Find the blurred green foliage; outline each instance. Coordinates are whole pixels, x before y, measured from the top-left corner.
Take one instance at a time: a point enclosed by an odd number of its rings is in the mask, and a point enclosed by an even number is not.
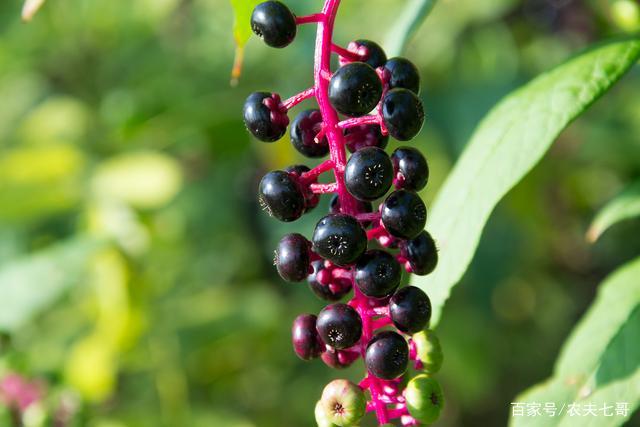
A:
[[[281,283],[270,264],[274,244],[287,230],[309,233],[327,202],[295,224],[282,224],[264,216],[255,203],[255,184],[264,171],[301,161],[286,139],[269,145],[250,140],[239,115],[246,94],[262,88],[289,95],[311,85],[313,27],[302,27],[296,42],[284,50],[271,50],[251,38],[246,47],[244,70],[238,88],[228,85],[234,52],[232,11],[228,0],[49,1],[28,26],[20,22],[20,1],[11,0],[0,3],[0,329],[0,373],[15,372],[46,382],[48,408],[65,408],[76,414],[72,425],[97,427],[150,426],[298,427],[312,425],[314,404],[325,382],[339,375],[319,363],[302,363],[289,348],[290,321],[300,312],[317,312],[323,305],[304,286]],[[563,134],[544,161],[503,201],[489,223],[469,272],[451,296],[438,329],[446,357],[441,377],[448,403],[441,426],[505,425],[515,394],[550,375],[561,343],[594,296],[595,288],[605,275],[640,252],[640,224],[636,219],[618,225],[590,246],[584,235],[596,211],[640,173],[640,74],[636,69]],[[431,201],[481,116],[506,93],[592,43],[639,27],[627,2],[519,0],[441,0],[405,52],[421,68],[428,121],[416,144],[429,156],[433,178],[425,196]],[[383,41],[401,2],[397,0],[345,1],[338,18],[336,39],[344,44],[355,37]],[[299,14],[315,12],[321,1],[290,0],[290,7]],[[358,379],[364,369],[359,362],[340,375]],[[34,405],[29,425],[35,425],[46,416]]]

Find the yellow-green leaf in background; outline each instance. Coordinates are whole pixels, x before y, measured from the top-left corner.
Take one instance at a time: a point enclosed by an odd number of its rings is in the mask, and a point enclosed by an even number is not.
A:
[[[640,216],[640,179],[630,185],[605,205],[598,213],[591,225],[587,234],[588,241],[595,242],[607,229],[618,222],[638,216]]]
[[[252,12],[255,6],[261,2],[261,0],[230,0],[234,13],[234,23],[233,32],[236,45],[236,49],[234,62],[231,75],[231,84],[236,85],[241,74],[244,52],[244,46],[249,39],[252,33],[250,25],[250,20]]]
[[[50,97],[30,111],[20,125],[19,130],[22,142],[34,145],[42,145],[50,143],[81,143],[89,124],[89,113],[86,105],[76,99],[69,97]]]

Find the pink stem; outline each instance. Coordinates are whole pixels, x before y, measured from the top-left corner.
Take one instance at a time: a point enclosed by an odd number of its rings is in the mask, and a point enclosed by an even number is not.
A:
[[[314,14],[298,17],[296,17],[296,24],[301,25],[301,24],[316,23],[321,22],[323,18],[323,15],[318,13],[319,14]]]
[[[314,96],[315,92],[315,88],[309,88],[304,91],[297,94],[293,96],[282,102],[282,106],[287,110],[292,108],[301,102]]]
[[[380,125],[381,121],[379,115],[366,115],[360,117],[350,118],[345,120],[338,123],[338,125],[341,129],[345,129],[358,126],[363,125],[371,124]]]
[[[360,213],[356,215],[355,216],[357,220],[362,222],[379,220],[380,218],[380,213],[378,212],[375,212],[371,213]]]
[[[332,160],[326,160],[315,167],[309,171],[302,174],[299,179],[302,184],[310,183],[315,181],[318,177],[320,175],[325,172],[330,170],[333,168],[333,164]]]
[[[392,324],[391,318],[387,317],[383,317],[378,319],[373,320],[373,329],[378,329]]]
[[[361,61],[361,57],[358,53],[350,51],[340,46],[333,43],[332,42],[331,47],[332,51],[342,57],[350,61]]]
[[[325,194],[334,193],[338,190],[338,186],[337,183],[331,183],[327,184],[319,183],[313,183],[309,185],[309,187],[312,192],[316,194]]]

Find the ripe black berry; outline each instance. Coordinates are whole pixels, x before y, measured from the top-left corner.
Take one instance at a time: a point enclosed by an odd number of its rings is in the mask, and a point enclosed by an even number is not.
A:
[[[273,114],[270,108],[265,105],[264,101],[272,97],[272,93],[262,92],[253,92],[246,100],[243,109],[244,122],[247,129],[258,139],[265,142],[273,142],[278,140],[285,134],[288,121],[283,118],[287,117],[278,112]],[[271,116],[275,116],[276,120]]]
[[[338,301],[351,290],[351,285],[348,280],[340,279],[333,279],[330,283],[324,284],[318,280],[318,274],[325,269],[324,261],[320,260],[316,260],[311,263],[313,270],[313,272],[308,275],[307,280],[310,288],[314,293],[315,295],[324,300],[332,302]]]
[[[321,219],[316,226],[314,232],[312,240],[313,244],[313,250],[320,256],[333,262],[334,264],[342,266],[350,264],[354,262],[366,251],[367,239],[365,231],[354,217],[342,214],[330,214]]]
[[[361,39],[350,43],[348,47],[352,51],[358,51],[361,47],[365,47],[367,52],[366,56],[362,58],[362,62],[364,62],[371,66],[371,67],[375,69],[386,64],[387,58],[386,54],[380,45],[370,40]]]
[[[432,310],[431,303],[427,295],[420,289],[414,286],[408,286],[397,291],[391,298],[389,302],[390,317],[397,329],[403,332],[412,334],[421,331],[428,325],[431,315]]]
[[[398,88],[390,90],[384,98],[382,105],[383,118],[389,134],[396,139],[403,141],[409,140],[416,136],[421,129],[424,121],[424,112],[422,104],[420,100],[414,93],[407,89]]]
[[[389,296],[396,290],[400,283],[402,273],[401,268],[397,260],[390,254],[382,250],[369,250],[358,260],[356,264],[355,283],[363,294],[369,297],[376,298],[381,298]]]
[[[382,92],[382,84],[375,70],[370,66],[362,62],[354,62],[345,65],[338,69],[332,77],[329,86],[328,92],[330,101],[337,111],[348,116],[361,116],[373,110],[380,100]]]
[[[325,347],[321,340],[316,328],[317,316],[310,314],[301,314],[294,320],[292,330],[292,342],[295,353],[303,360],[310,360],[317,357],[321,354]]]
[[[320,336],[325,343],[336,349],[343,349],[348,348],[357,343],[361,336],[362,332],[362,321],[359,314],[350,305],[339,303],[326,306],[319,314],[317,321],[317,329]]]
[[[275,258],[275,265],[280,276],[285,280],[291,282],[298,282],[303,280],[308,276],[310,261],[310,242],[303,236],[297,233],[293,233],[284,236],[280,241],[277,248]]]
[[[401,256],[408,260],[412,273],[418,275],[426,275],[431,273],[436,267],[438,260],[438,254],[435,242],[431,235],[426,231],[422,231],[418,236],[413,239],[403,242],[400,246],[401,252]]]
[[[408,365],[409,355],[409,349],[406,340],[398,333],[391,331],[384,331],[376,334],[368,344],[365,356],[365,363],[367,368],[370,373],[379,378],[389,380],[399,377],[406,371]]]
[[[259,188],[259,199],[262,206],[270,215],[282,221],[287,222],[293,221],[299,218],[305,212],[305,197],[299,186],[291,176],[290,174],[284,171],[273,171],[268,173],[262,178]]]
[[[320,199],[319,194],[314,193],[310,191],[305,191],[305,214],[313,209],[318,205]],[[310,168],[305,165],[299,165],[286,166],[285,171],[292,175],[296,178],[298,178],[304,173],[310,171]]]
[[[344,178],[347,189],[355,198],[365,201],[373,201],[383,196],[389,189],[393,181],[393,166],[389,157],[385,151],[376,147],[366,147],[352,154],[347,163],[344,174]]]
[[[361,125],[356,127],[347,128],[344,132],[346,146],[351,153],[353,153],[358,150],[365,147],[378,147],[383,149],[387,146],[389,138],[388,136],[383,136],[380,130],[380,127],[376,125]]]
[[[429,173],[428,165],[426,160],[419,150],[412,147],[399,147],[391,155],[394,171],[394,183],[397,188],[401,188],[412,191],[419,191],[425,187],[428,181]]]
[[[325,137],[316,144],[315,137],[320,130],[322,119],[320,111],[316,109],[302,111],[292,122],[290,130],[290,137],[293,147],[306,157],[315,158],[325,156],[329,151],[328,141]]]
[[[389,89],[398,88],[404,88],[409,90],[416,94],[419,94],[420,88],[420,79],[418,70],[412,62],[402,57],[396,57],[388,60],[384,66],[390,73]]]
[[[403,239],[411,239],[416,237],[424,228],[426,221],[427,213],[425,204],[416,193],[404,190],[397,190],[392,193],[386,198],[381,211],[381,219],[384,226],[391,235]]]
[[[297,28],[295,17],[286,5],[278,1],[268,1],[257,5],[253,11],[251,18],[251,27],[253,32],[258,36],[263,39],[266,44],[275,48],[283,48],[290,44],[296,36]]]

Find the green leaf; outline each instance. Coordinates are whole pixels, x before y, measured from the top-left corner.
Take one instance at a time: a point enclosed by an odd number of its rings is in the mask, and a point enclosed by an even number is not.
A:
[[[234,24],[233,29],[234,39],[236,43],[236,49],[234,63],[231,75],[231,81],[232,85],[236,85],[241,74],[244,54],[244,47],[252,34],[250,23],[251,15],[255,6],[263,0],[230,0],[234,13]]]
[[[100,245],[96,240],[85,237],[77,237],[38,252],[13,261],[0,266],[0,330],[7,332],[12,332],[55,301],[67,289],[80,281],[88,260]]]
[[[613,225],[624,220],[632,218],[640,215],[640,179],[629,186],[605,205],[599,212],[592,223],[587,234],[588,241],[594,242],[609,228]]]
[[[434,7],[436,0],[410,0],[404,8],[390,30],[384,43],[385,49],[390,57],[397,56],[401,54],[409,40],[418,29]]]
[[[442,308],[452,288],[463,276],[476,250],[483,228],[495,206],[539,161],[562,130],[617,81],[640,57],[640,40],[633,38],[606,43],[583,53],[551,71],[540,76],[502,100],[480,124],[439,193],[429,217],[427,228],[439,244],[440,258],[438,266],[432,275],[415,279],[415,283],[429,294],[434,308],[433,325],[439,320]]]
[[[552,402],[559,410],[564,404],[565,412],[560,416],[512,416],[510,425],[514,427],[545,426],[617,426],[623,424],[640,404],[640,316],[640,257],[611,274],[600,287],[595,301],[566,342],[556,365],[554,375],[551,379],[530,389],[516,398],[515,402],[531,403],[536,402]],[[571,416],[566,412],[570,403],[577,403],[584,410],[585,405],[596,404],[599,416]],[[613,405],[613,413],[617,402],[628,403],[628,416],[603,417],[603,405]]]

